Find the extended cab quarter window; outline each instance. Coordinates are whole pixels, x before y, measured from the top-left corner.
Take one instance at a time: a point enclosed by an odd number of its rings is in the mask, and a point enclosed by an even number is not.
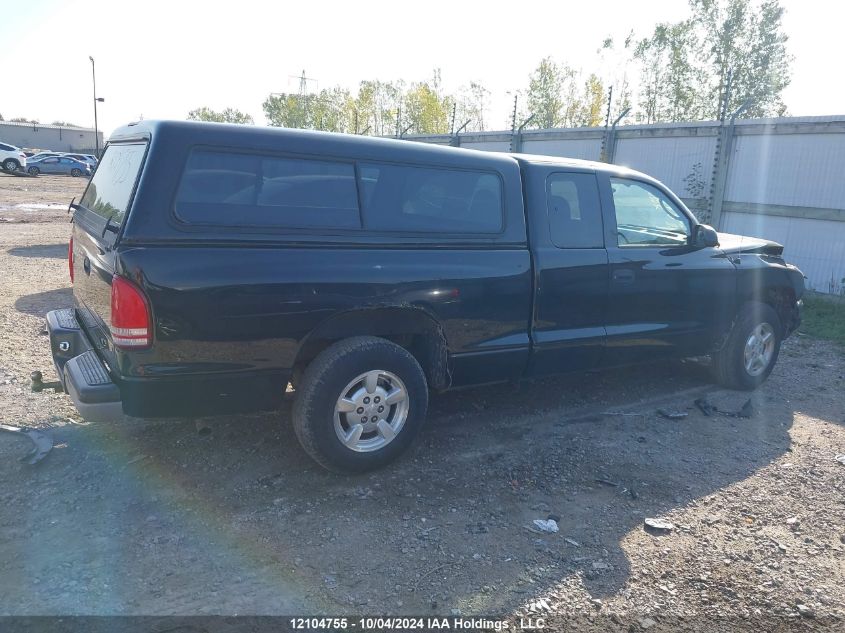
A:
[[[361,228],[354,167],[351,163],[205,150],[193,150],[188,160],[177,192],[175,209],[177,216],[186,223],[203,225],[302,228]]]
[[[365,229],[375,231],[443,233],[499,233],[503,226],[502,183],[496,174],[456,169],[418,167],[410,165],[360,163],[359,170]]]
[[[603,229],[600,204],[596,178],[593,174],[577,173],[554,173],[547,178],[547,212],[552,243],[559,248],[603,248]]]
[[[619,178],[611,178],[617,226],[617,238],[619,247],[683,245],[687,243],[690,232],[689,219],[668,197],[652,185],[638,181]]]

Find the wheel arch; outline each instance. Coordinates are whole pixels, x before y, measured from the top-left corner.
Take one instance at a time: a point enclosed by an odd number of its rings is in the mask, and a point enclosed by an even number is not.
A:
[[[797,296],[794,288],[787,285],[775,285],[764,287],[753,293],[749,293],[742,297],[737,307],[737,316],[754,304],[763,304],[773,308],[780,321],[781,333],[784,338],[795,329],[797,316],[795,310]]]
[[[325,349],[338,341],[355,336],[375,336],[389,340],[408,350],[417,360],[425,373],[429,386],[436,390],[445,390],[451,383],[451,375],[448,358],[448,345],[444,331],[438,320],[421,307],[403,306],[388,306],[349,310],[333,316],[319,325],[302,340],[297,350],[293,367],[295,376],[303,371],[306,365]]]

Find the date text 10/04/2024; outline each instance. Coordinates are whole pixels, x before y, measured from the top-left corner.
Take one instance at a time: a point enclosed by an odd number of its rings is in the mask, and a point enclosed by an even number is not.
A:
[[[423,631],[446,630],[468,631],[541,630],[546,627],[543,618],[520,618],[513,622],[500,619],[454,617],[357,617],[353,618],[341,617],[297,617],[289,619],[289,624],[292,630],[334,630],[338,631],[351,630],[408,630]]]

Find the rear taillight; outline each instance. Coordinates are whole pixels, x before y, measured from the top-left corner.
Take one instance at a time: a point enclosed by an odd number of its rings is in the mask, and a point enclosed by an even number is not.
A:
[[[132,282],[115,274],[112,279],[111,292],[111,321],[109,327],[115,347],[134,350],[147,347],[151,344],[151,315],[148,303],[141,289]]]
[[[73,240],[72,235],[69,242],[68,253],[68,263],[70,279],[72,284],[74,283],[74,263]]]

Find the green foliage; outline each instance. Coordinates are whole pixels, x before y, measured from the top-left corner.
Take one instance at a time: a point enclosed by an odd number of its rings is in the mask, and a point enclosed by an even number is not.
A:
[[[228,108],[219,112],[206,107],[202,107],[191,111],[187,115],[187,120],[231,123],[242,124],[254,124],[253,117],[236,109]]]
[[[518,116],[522,120],[533,114],[532,126],[539,128],[596,126],[601,124],[605,97],[605,90],[602,82],[596,74],[592,74],[582,81],[580,74],[565,64],[557,64],[549,57],[545,57],[529,78],[526,109]]]
[[[528,112],[534,116],[534,126],[540,128],[550,128],[563,126],[565,103],[563,94],[570,76],[571,70],[565,66],[560,66],[549,57],[545,57],[529,77],[527,100]],[[522,115],[523,119],[528,117]]]
[[[802,324],[800,330],[809,335],[819,338],[836,341],[841,344],[845,344],[845,301],[841,298],[831,296],[809,293],[804,296],[804,308],[802,316]]]
[[[71,122],[69,122],[60,120],[56,120],[51,123],[51,125],[67,127],[81,127]]]
[[[408,131],[419,134],[441,134],[450,132],[451,118],[455,98],[442,92],[440,70],[435,70],[431,79],[406,86],[403,81],[362,80],[355,95],[340,87],[322,90],[315,94],[272,94],[264,101],[263,108],[269,124],[275,126],[385,136]],[[478,84],[471,84],[470,94],[475,100],[473,104],[483,100],[486,90]],[[483,111],[482,104],[477,111],[480,119]]]
[[[594,127],[602,124],[605,99],[605,89],[603,83],[597,75],[594,73],[589,75],[585,81],[584,88],[584,96],[580,124],[586,126],[590,126]]]
[[[440,71],[436,69],[431,81],[412,84],[403,99],[402,120],[400,124],[403,128],[410,127],[411,131],[420,134],[444,134],[450,132],[450,117],[454,101],[452,97],[442,94],[440,83]]]
[[[28,123],[35,124],[39,124],[41,123],[37,120],[33,119],[27,119],[23,117],[15,117],[8,120],[11,122]]]
[[[726,110],[731,113],[747,99],[752,99],[745,115],[753,117],[783,115],[786,111],[781,99],[782,90],[788,85],[791,59],[786,50],[787,38],[782,29],[783,10],[778,0],[689,0],[693,15],[687,20],[672,24],[659,23],[650,36],[639,41],[634,50],[634,57],[641,65],[640,108],[639,118],[646,122],[690,120],[719,117],[721,100],[727,89],[729,71],[731,75],[731,88]]]
[[[695,120],[701,117],[705,103],[701,88],[706,82],[705,74],[692,52],[700,48],[698,35],[692,21],[688,20],[673,24],[658,24],[651,37],[640,41],[635,48],[634,57],[642,63],[640,94],[640,118],[647,123],[662,121]]]

